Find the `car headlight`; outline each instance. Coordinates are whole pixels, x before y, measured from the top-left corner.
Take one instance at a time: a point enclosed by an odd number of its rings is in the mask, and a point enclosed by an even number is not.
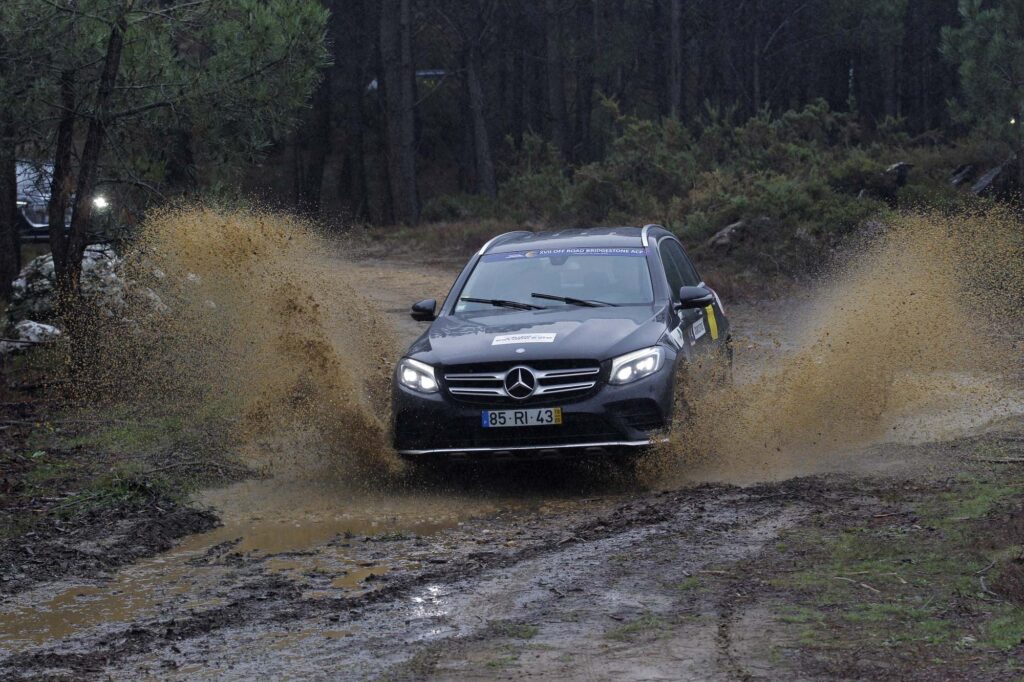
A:
[[[663,350],[659,347],[651,347],[626,354],[613,359],[609,384],[626,384],[655,373],[660,368],[663,357]]]
[[[424,363],[409,358],[405,358],[400,361],[398,369],[398,379],[401,384],[411,389],[425,393],[437,393],[438,387],[433,367]]]

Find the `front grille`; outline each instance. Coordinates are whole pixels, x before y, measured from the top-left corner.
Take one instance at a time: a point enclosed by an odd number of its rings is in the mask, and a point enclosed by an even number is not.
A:
[[[496,365],[492,363],[475,367],[460,366],[451,368],[443,375],[445,386],[452,396],[465,402],[493,404],[516,404],[544,402],[553,398],[578,397],[587,394],[597,385],[601,369],[597,362],[573,362],[553,363],[549,361],[542,363]],[[508,395],[505,388],[506,375],[512,370],[522,366],[531,371],[537,382],[533,394],[522,400],[517,400]]]

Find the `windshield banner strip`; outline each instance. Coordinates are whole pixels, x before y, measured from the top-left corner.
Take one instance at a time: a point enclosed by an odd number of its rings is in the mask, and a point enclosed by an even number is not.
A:
[[[581,248],[546,249],[487,254],[481,260],[488,262],[538,258],[546,258],[564,256],[607,256],[646,257],[647,249],[640,247],[587,247]]]

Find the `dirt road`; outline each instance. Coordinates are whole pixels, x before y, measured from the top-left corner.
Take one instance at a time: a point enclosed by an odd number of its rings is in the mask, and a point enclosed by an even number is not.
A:
[[[1018,395],[1011,391],[971,404],[931,403],[885,417],[893,439],[851,446],[842,456],[795,460],[749,477],[776,481],[745,486],[674,479],[660,485],[642,484],[601,466],[572,464],[486,467],[366,492],[343,482],[281,476],[206,492],[199,501],[216,509],[224,525],[98,580],[49,582],[5,598],[0,605],[0,679],[101,679],[513,679],[864,679],[886,677],[928,679],[1017,678],[1024,663],[1023,572],[1016,558],[1024,541],[1021,476],[1010,462],[1024,455]],[[404,314],[411,301],[445,294],[453,273],[446,267],[395,262],[346,266],[346,278],[360,282],[408,342],[420,329]],[[731,307],[743,373],[792,348],[802,301]],[[937,423],[949,430],[934,438]]]

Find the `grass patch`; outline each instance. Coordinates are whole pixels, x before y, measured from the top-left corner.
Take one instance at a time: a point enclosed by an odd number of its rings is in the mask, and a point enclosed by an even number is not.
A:
[[[956,528],[965,520],[979,519],[990,513],[996,504],[1021,490],[1020,486],[1001,482],[981,481],[973,479],[961,479],[955,490],[940,494],[932,501],[921,506],[920,512],[924,521],[943,528]]]
[[[55,523],[61,525],[108,508],[128,506],[159,498],[181,504],[190,492],[202,486],[242,478],[249,471],[219,448],[222,421],[213,416],[147,415],[123,406],[52,412],[18,420],[18,432],[7,432],[6,454],[0,454],[0,539],[12,539],[31,531],[44,531]]]
[[[63,439],[65,446],[73,448],[98,449],[121,454],[135,454],[146,453],[172,444],[181,434],[184,428],[184,421],[178,416],[169,416],[135,420],[112,420],[104,425],[101,419],[96,420],[101,423],[99,427]]]
[[[517,656],[507,655],[487,660],[486,667],[494,669],[502,669],[514,664]]]
[[[786,535],[787,556],[798,562],[796,570],[778,572],[770,583],[789,594],[779,602],[777,621],[795,627],[801,646],[819,650],[853,652],[867,647],[899,649],[923,660],[951,660],[985,650],[1007,651],[1021,645],[1024,634],[1024,610],[1010,598],[991,591],[991,580],[1002,567],[1021,555],[1019,544],[1010,542],[1008,534],[999,532],[1004,520],[993,517],[1014,507],[1021,497],[1022,481],[1009,479],[1015,472],[997,481],[962,476],[937,493],[927,494],[914,506],[919,519],[882,525],[870,518],[859,525],[836,530],[825,523],[793,530]],[[803,598],[791,599],[794,591]]]
[[[113,506],[128,505],[155,497],[166,497],[181,503],[182,499],[181,493],[165,479],[153,473],[145,467],[134,463],[123,463],[115,466],[112,470],[93,479],[80,490],[54,506],[50,511],[61,517],[66,518],[82,513]]]
[[[385,532],[376,535],[368,536],[365,541],[372,542],[377,542],[382,543],[403,541],[411,538],[411,536],[405,533],[399,532]]]
[[[532,625],[517,623],[506,621],[493,621],[490,626],[493,633],[498,636],[526,640],[531,639],[536,636],[538,632],[538,628]]]
[[[641,638],[661,635],[671,625],[663,618],[653,614],[644,614],[640,618],[606,632],[605,637],[612,640],[626,642]]]
[[[694,590],[700,587],[701,584],[700,579],[695,576],[690,576],[679,582],[672,585],[671,587],[675,590],[681,592],[686,592]]]
[[[988,622],[984,632],[983,644],[1002,650],[1007,650],[1015,648],[1024,642],[1024,610],[1018,608],[995,618]]]

